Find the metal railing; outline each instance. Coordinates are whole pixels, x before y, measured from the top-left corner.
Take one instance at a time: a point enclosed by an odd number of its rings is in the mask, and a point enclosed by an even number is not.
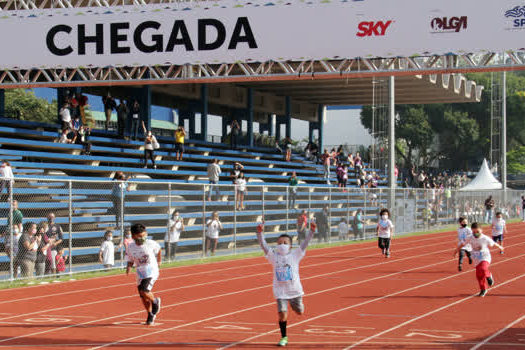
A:
[[[390,208],[396,235],[433,229],[455,223],[461,215],[472,221],[485,222],[498,210],[507,218],[521,217],[521,191],[498,191],[466,192],[450,190],[397,189],[392,192],[386,188],[370,189],[304,186],[292,187],[252,183],[242,192],[232,184],[184,183],[161,181],[83,181],[71,179],[64,180],[44,178],[18,178],[2,182],[0,194],[0,224],[2,231],[0,242],[0,279],[31,278],[121,267],[125,265],[126,231],[132,224],[143,223],[147,228],[149,237],[161,243],[166,261],[258,251],[255,229],[264,217],[266,236],[271,243],[283,232],[297,238],[297,219],[304,211],[309,223],[315,219],[317,226],[316,240],[322,242],[375,238],[378,213],[381,208]],[[184,227],[179,239],[168,233],[172,216],[175,210],[179,211]],[[216,243],[208,228],[213,212],[217,213],[222,226]],[[489,195],[493,195],[495,206],[491,212],[486,212],[484,202]],[[339,232],[342,221],[347,223],[350,232]],[[113,236],[111,240],[104,240],[106,231]],[[361,209],[361,223],[355,218]]]

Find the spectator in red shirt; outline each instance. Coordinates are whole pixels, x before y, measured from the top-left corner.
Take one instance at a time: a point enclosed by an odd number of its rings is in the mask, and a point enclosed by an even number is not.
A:
[[[298,239],[299,243],[305,239],[306,237],[306,233],[308,222],[307,214],[306,210],[303,210],[297,219],[297,229]]]
[[[68,256],[64,256],[64,248],[62,247],[60,247],[55,258],[56,270],[58,274],[65,272],[66,268],[66,263],[68,259]]]

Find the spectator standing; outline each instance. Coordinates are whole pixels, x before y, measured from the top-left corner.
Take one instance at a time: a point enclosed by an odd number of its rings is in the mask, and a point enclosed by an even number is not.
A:
[[[117,171],[114,176],[113,181],[112,193],[111,194],[113,205],[113,212],[116,218],[116,228],[123,226],[124,206],[125,196],[127,191],[128,185],[126,181],[126,177],[122,171]]]
[[[316,213],[315,215],[316,223],[318,231],[318,241],[320,242],[325,241],[323,242],[328,242],[329,238],[329,217],[328,208],[329,207],[325,206],[322,211]]]
[[[297,219],[297,236],[299,243],[300,243],[305,240],[308,223],[307,213],[304,209],[300,214]]]
[[[349,229],[347,222],[345,218],[342,218],[338,227],[339,231],[339,240],[344,240],[348,239],[348,235]]]
[[[243,173],[241,172],[237,179],[235,180],[236,194],[237,192],[236,201],[236,206],[237,210],[243,210],[245,209],[244,204],[244,200],[245,194],[247,187],[247,182],[245,178]]]
[[[485,201],[484,206],[485,204],[485,223],[492,224],[493,216],[493,209],[495,205],[495,203],[492,197],[492,195],[490,195]]]
[[[294,171],[288,181],[288,191],[289,195],[288,202],[288,207],[291,208],[295,209],[296,200],[297,194],[298,183],[298,179],[295,171]]]
[[[292,147],[292,143],[290,138],[288,137],[286,137],[284,141],[284,145],[286,150],[285,159],[285,161],[289,162],[291,161]]]
[[[233,169],[233,174],[234,180],[239,177],[239,176],[245,167],[239,162],[234,162]]]
[[[71,126],[71,113],[69,107],[70,106],[68,102],[65,102],[59,112],[60,117],[62,122],[62,129],[69,129]]]
[[[208,250],[211,250],[211,256],[214,256],[217,245],[220,232],[223,228],[221,221],[219,219],[219,215],[217,211],[213,211],[211,219],[207,221],[206,241],[205,252],[207,255]]]
[[[238,138],[240,134],[240,130],[241,131],[239,123],[238,124],[237,120],[233,119],[230,125],[231,130],[230,135],[231,150],[232,149],[236,149],[237,147],[238,142]]]
[[[356,177],[358,177],[360,174],[361,170],[363,170],[362,158],[361,157],[359,152],[357,152],[354,158],[354,169]]]
[[[82,92],[77,92],[75,98],[78,103],[78,107],[80,118],[81,116],[82,125],[87,125],[87,121],[85,115],[85,109],[88,108],[88,97],[81,93]]]
[[[124,99],[121,99],[119,104],[117,108],[117,124],[118,136],[123,139],[126,126],[126,122],[129,112],[128,106],[126,104]]]
[[[208,196],[208,201],[211,201],[211,196],[212,188],[214,187],[216,195],[216,200],[220,199],[219,178],[221,173],[221,169],[218,163],[218,159],[214,159],[213,162],[208,165],[207,169],[207,173],[210,185],[209,187]]]
[[[107,230],[104,235],[104,241],[101,245],[99,252],[99,262],[103,264],[104,268],[108,269],[114,267],[114,262],[115,248],[113,240],[113,231]]]
[[[41,237],[39,238],[35,235],[37,231],[36,223],[29,222],[25,224],[24,231],[18,242],[18,252],[15,260],[16,266],[20,266],[21,276],[26,278],[33,277],[36,259],[37,255],[37,251],[41,241]],[[17,271],[17,268],[14,269]]]
[[[140,121],[140,105],[137,100],[134,100],[134,101],[131,107],[131,113],[129,114],[131,117],[130,123],[131,129],[131,136],[133,140],[137,140]]]
[[[184,127],[180,124],[175,132],[175,144],[176,160],[181,161],[182,161],[184,150],[185,152],[184,146],[186,134]]]
[[[50,245],[49,239],[47,238],[46,234],[48,227],[47,222],[43,220],[37,227],[37,231],[36,235],[37,241],[40,241],[37,251],[35,269],[36,276],[43,276],[45,273],[46,260],[48,252]]]
[[[6,195],[8,199],[9,198],[9,194],[11,191],[11,184],[14,178],[13,172],[10,163],[7,161],[3,161],[0,167],[0,177],[1,181],[0,186],[0,192],[2,192],[3,193],[4,189],[7,189]],[[3,194],[1,195],[4,196]]]
[[[50,248],[48,252],[48,256],[46,270],[48,272],[56,273],[56,256],[60,247],[60,245],[63,241],[63,231],[61,226],[55,222],[56,218],[54,213],[50,213],[47,218],[48,220],[48,229],[46,233],[47,238],[50,243]]]
[[[67,263],[69,257],[64,255],[64,247],[59,247],[56,255],[55,258],[56,272],[57,274],[64,273],[66,269],[66,261]]]
[[[521,202],[522,214],[521,212],[522,216],[522,222],[525,222],[525,196],[521,196]]]
[[[354,239],[364,239],[364,224],[365,222],[363,216],[363,210],[359,208],[354,216],[352,227],[352,228],[354,235]]]
[[[183,232],[185,228],[183,220],[178,210],[175,210],[169,220],[168,225],[168,230],[164,238],[165,244],[165,256],[171,260],[175,260],[177,248],[181,233]]]
[[[157,168],[155,161],[154,150],[160,148],[160,146],[156,138],[152,133],[151,130],[147,130],[145,126],[144,122],[142,122],[142,125],[145,136],[144,147],[144,168],[147,168],[147,162],[148,156],[151,160],[153,165],[154,170],[155,169]]]
[[[330,179],[329,181],[330,173],[330,163],[331,165],[330,159],[331,159],[327,149],[325,149],[324,152],[321,157],[322,165],[323,163],[324,179],[326,180],[327,184],[330,184]]]
[[[117,106],[115,101],[108,92],[107,96],[102,97],[102,102],[104,106],[105,115],[106,117],[105,128],[106,132],[109,128],[109,124],[111,119],[112,112]]]

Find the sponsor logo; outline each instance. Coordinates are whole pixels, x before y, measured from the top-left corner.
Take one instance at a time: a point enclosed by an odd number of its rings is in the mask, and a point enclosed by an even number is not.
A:
[[[509,28],[507,29],[521,29],[525,28],[525,6],[517,6],[509,10],[505,11],[505,17],[509,19],[510,21]]]
[[[356,36],[360,37],[375,36],[384,36],[387,30],[394,21],[392,19],[387,21],[363,21],[358,24],[358,30]]]
[[[459,32],[463,29],[467,29],[468,23],[467,16],[463,16],[459,17],[455,16],[456,17],[437,17],[432,19],[430,23],[431,28],[434,33],[442,33]]]

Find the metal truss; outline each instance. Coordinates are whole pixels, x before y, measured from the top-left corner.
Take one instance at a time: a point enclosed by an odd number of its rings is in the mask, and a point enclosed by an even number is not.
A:
[[[378,58],[368,59],[363,58],[332,60],[309,60],[296,62],[288,61],[268,61],[264,62],[184,65],[166,65],[123,67],[118,66],[66,68],[55,69],[5,70],[0,73],[0,87],[7,88],[11,87],[68,86],[160,84],[242,82],[282,80],[355,78],[389,76],[458,73],[489,71],[525,70],[525,53],[520,51],[508,51],[504,53],[423,56],[415,57]]]

